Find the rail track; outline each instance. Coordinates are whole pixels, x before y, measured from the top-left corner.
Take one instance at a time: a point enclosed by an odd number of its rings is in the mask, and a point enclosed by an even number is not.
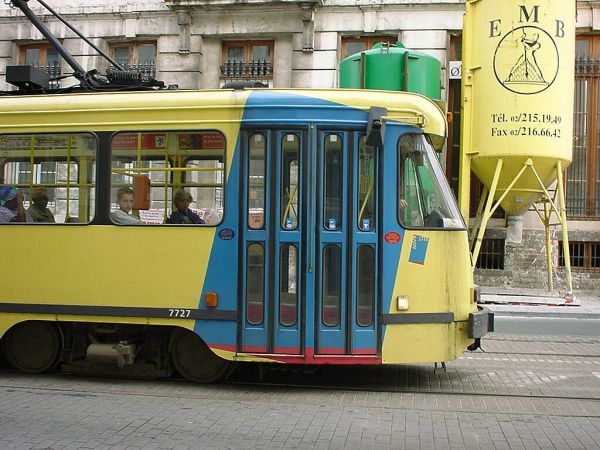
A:
[[[431,395],[548,400],[575,400],[600,403],[600,339],[576,338],[553,341],[545,337],[523,339],[509,336],[487,338],[483,346],[489,349],[484,352],[467,353],[457,360],[448,362],[445,369],[427,364],[384,366],[299,366],[272,364],[238,364],[224,383],[217,385],[229,389],[275,390],[280,391],[284,390],[403,394],[427,396]],[[0,373],[0,388],[56,390],[66,393],[84,392],[87,378],[78,376],[53,374],[26,378],[39,380],[41,384],[27,385],[1,382],[7,378],[18,380],[21,376],[8,368],[1,368]],[[184,386],[187,391],[194,385],[175,377],[162,380],[166,396],[178,386]],[[43,380],[57,380],[61,378],[78,381],[73,388],[45,386]],[[127,380],[123,395],[140,395]],[[565,347],[560,351],[551,351],[559,344]],[[588,345],[583,351],[574,352],[584,344]]]

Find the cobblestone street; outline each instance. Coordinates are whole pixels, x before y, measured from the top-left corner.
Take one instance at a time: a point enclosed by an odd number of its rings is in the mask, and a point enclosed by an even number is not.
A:
[[[125,380],[76,377],[65,375],[28,376],[8,371],[0,372],[0,448],[47,449],[78,448],[312,448],[499,449],[600,448],[600,339],[562,338],[559,344],[548,338],[523,345],[518,338],[497,336],[486,345],[489,353],[468,354],[448,365],[448,372],[435,372],[428,366],[409,366],[366,368],[331,368],[308,375],[277,373],[266,376],[282,384],[253,384],[242,374],[235,375],[229,384],[195,385],[179,380]],[[358,388],[356,378],[343,387],[323,387],[318,378],[337,376],[342,380],[344,373],[372,378],[376,389]],[[533,356],[521,353],[535,348],[540,354]],[[558,355],[568,351],[579,357],[570,358]],[[489,380],[496,385],[493,390],[485,386]],[[298,379],[305,379],[306,386],[297,386]],[[382,379],[388,379],[388,391]]]

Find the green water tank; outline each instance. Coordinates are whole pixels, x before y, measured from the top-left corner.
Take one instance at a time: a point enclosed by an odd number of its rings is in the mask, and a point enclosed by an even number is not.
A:
[[[358,88],[403,91],[416,92],[432,99],[441,99],[441,63],[434,57],[424,53],[404,48],[402,44],[398,42],[396,46],[377,44],[371,49],[347,57],[339,65],[339,88]]]

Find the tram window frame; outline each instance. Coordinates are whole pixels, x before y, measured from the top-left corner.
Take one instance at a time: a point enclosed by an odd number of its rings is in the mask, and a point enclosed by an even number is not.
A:
[[[297,321],[299,306],[299,293],[298,289],[299,269],[299,253],[297,243],[282,243],[279,252],[279,269],[280,267],[278,296],[279,302],[279,324],[286,327],[292,327],[296,325]],[[287,255],[287,262],[285,257]]]
[[[300,135],[296,132],[287,132],[281,136],[281,177],[279,189],[280,205],[280,229],[289,231],[297,229],[301,220],[300,199],[301,180],[300,179],[300,164],[301,142]],[[287,147],[285,140],[289,143],[293,142],[296,148]],[[290,156],[295,157],[295,159],[290,159]],[[290,136],[295,139],[289,139]]]
[[[335,243],[328,243],[322,247],[321,254],[322,261],[321,278],[321,323],[327,327],[339,327],[342,320],[342,307],[344,287],[343,284],[343,251],[339,244]]]
[[[267,286],[265,266],[266,262],[266,256],[264,243],[258,242],[249,242],[246,251],[246,259],[245,263],[246,269],[246,307],[245,314],[247,323],[253,326],[259,326],[263,324],[265,319],[266,293]],[[261,250],[258,252],[253,250]]]
[[[247,143],[248,147],[246,183],[246,223],[248,228],[252,230],[261,230],[265,229],[266,223],[265,210],[267,202],[267,191],[266,182],[268,174],[267,159],[268,137],[265,131],[258,130],[249,134]],[[263,147],[252,147],[253,143],[255,145],[259,144]],[[260,143],[257,137],[260,137]]]
[[[376,295],[376,270],[377,264],[375,247],[370,243],[361,244],[356,247],[356,284],[355,288],[356,294],[356,323],[359,327],[366,328],[372,327],[374,322]],[[364,264],[365,259],[370,265]],[[365,254],[365,250],[371,254]],[[367,310],[368,314],[363,313]]]
[[[111,162],[111,211],[116,211],[116,193],[114,175],[123,172],[120,176],[132,178],[131,184],[116,183],[120,185],[132,187],[134,183],[132,174],[137,173],[148,178],[150,208],[135,208],[139,211],[148,211],[138,224],[122,224],[112,221],[116,225],[140,225],[147,226],[156,225],[217,227],[223,222],[226,205],[227,142],[225,133],[217,129],[162,129],[160,130],[124,130],[113,133],[110,140]],[[180,188],[191,194],[195,204],[203,189],[213,189],[212,195],[216,198],[218,189],[221,208],[189,208],[205,222],[203,223],[170,223],[169,219],[174,211],[173,196]],[[215,176],[215,183],[202,183],[184,179],[187,172],[197,173],[208,172],[215,173],[220,172],[221,176]],[[198,167],[196,171],[188,167],[189,161],[213,161],[215,168]],[[157,161],[168,163],[166,167],[160,168],[136,166],[138,162],[142,163]],[[123,147],[115,148],[113,142],[117,136],[125,136]],[[131,167],[127,168],[114,167],[114,161],[128,161]],[[175,139],[177,148],[174,153],[169,154],[169,139]],[[153,171],[164,175],[164,180],[157,181],[150,178]],[[164,190],[165,194],[158,199],[152,199],[152,193],[158,190]],[[155,147],[142,148],[153,136],[155,140]],[[154,209],[151,204],[159,202],[162,206]],[[131,151],[127,158],[123,157],[123,152]],[[131,148],[131,140],[135,140],[135,148]],[[209,136],[204,143],[202,136]],[[214,148],[215,142],[222,146]],[[156,152],[143,155],[142,152]],[[211,153],[201,154],[204,150]],[[219,134],[218,141],[213,140]],[[164,138],[164,142],[159,142],[160,138]],[[126,174],[128,169],[131,174]]]
[[[3,160],[0,169],[0,185],[14,186],[21,190],[24,196],[24,206],[27,211],[27,222],[8,222],[8,224],[47,225],[86,225],[92,223],[97,213],[97,162],[99,150],[99,140],[97,135],[90,131],[57,132],[4,133],[0,135],[0,156]],[[53,221],[42,221],[38,214],[32,218],[28,210],[34,205],[30,195],[34,188],[44,188],[52,193],[52,200],[53,208],[46,207],[52,214]],[[30,139],[35,136],[45,136],[47,141],[46,145],[54,145],[50,148],[44,148],[43,144],[36,148],[28,155],[10,155],[11,151],[31,152],[31,148],[12,150],[1,147],[2,138],[21,137]],[[62,147],[57,149],[51,139],[58,141],[58,136],[84,136],[89,136],[87,147],[81,150],[75,149],[76,155],[70,156],[71,149],[65,149],[66,154],[58,156],[54,153],[61,151]],[[76,169],[73,182],[70,171],[67,175],[64,182],[57,181],[60,171],[59,167],[55,165],[54,180],[43,180],[43,172],[41,168],[36,172],[35,166],[45,163],[62,164],[69,167],[69,160]],[[29,164],[29,170],[23,170],[15,169],[14,181],[7,177],[7,166],[11,163],[25,163]],[[82,173],[87,174],[87,180],[81,182],[83,161],[83,156],[87,157],[87,167]],[[62,213],[57,208],[57,198],[66,204],[64,218]],[[24,183],[19,180],[20,172],[29,173],[29,181]],[[85,216],[81,216],[81,203],[87,196],[87,211],[83,211]],[[66,189],[64,197],[57,197],[57,191]],[[89,187],[89,192],[82,196],[82,191]],[[76,197],[71,197],[71,189],[77,193]],[[69,214],[73,209],[77,211],[75,215]],[[57,216],[62,221],[56,221]],[[69,205],[75,203],[73,208]]]
[[[440,165],[439,161],[428,136],[422,133],[409,132],[399,136],[396,146],[397,163],[396,210],[398,223],[405,229],[426,229],[452,231],[464,231],[466,226]],[[414,178],[413,185],[416,198],[416,202],[407,200],[407,183],[404,178],[404,172],[407,168],[404,161],[410,161],[412,165]],[[415,139],[414,151],[406,152],[410,145],[403,145],[404,140]],[[429,184],[429,195],[425,199],[425,186]],[[411,214],[411,223],[406,218],[406,212]],[[416,149],[419,145],[422,149]]]
[[[375,230],[377,217],[377,205],[376,200],[379,194],[378,185],[379,170],[378,147],[372,146],[366,144],[366,135],[361,133],[358,138],[357,179],[358,184],[356,201],[357,213],[356,217],[357,221],[355,225],[360,232],[371,232]]]
[[[343,188],[344,173],[346,161],[346,157],[344,151],[347,144],[344,140],[344,135],[339,132],[328,132],[323,135],[322,185],[322,210],[321,212],[323,220],[322,227],[325,231],[341,231],[343,222],[344,197]],[[335,157],[339,158],[336,164]],[[338,189],[337,193],[334,188]]]

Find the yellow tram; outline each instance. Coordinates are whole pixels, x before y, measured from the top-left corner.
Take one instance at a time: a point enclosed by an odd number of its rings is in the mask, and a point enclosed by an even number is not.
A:
[[[477,306],[471,271],[467,230],[436,158],[446,135],[445,115],[433,101],[415,93],[349,90],[254,90],[124,92],[47,95],[0,96],[0,204],[9,219],[0,224],[0,344],[10,366],[35,374],[59,366],[66,371],[165,376],[176,370],[191,381],[208,382],[223,377],[234,360],[309,364],[387,364],[448,361],[457,357],[492,328],[492,314]],[[35,222],[32,218],[39,194],[55,221]],[[122,209],[119,196],[125,191],[132,201],[130,210]],[[27,214],[18,219],[13,207],[19,198]],[[119,210],[130,219],[126,224],[114,219]],[[178,203],[182,195],[192,201],[188,209]],[[176,221],[177,214],[190,215],[194,220]]]

